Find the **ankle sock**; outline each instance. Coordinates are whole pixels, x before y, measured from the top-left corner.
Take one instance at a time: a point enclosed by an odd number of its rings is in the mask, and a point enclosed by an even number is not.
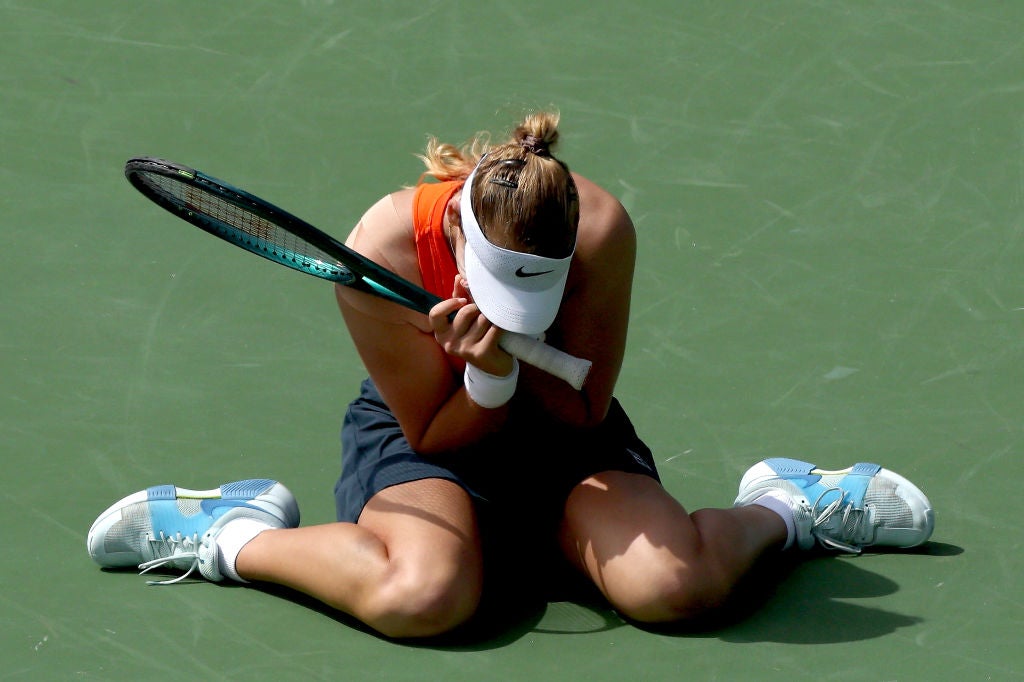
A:
[[[755,500],[752,504],[760,506],[773,511],[781,517],[786,526],[787,532],[787,538],[783,550],[789,549],[794,544],[796,537],[796,531],[793,510],[790,502],[784,498],[785,493],[778,493],[768,492]]]
[[[260,533],[273,527],[268,524],[250,518],[242,518],[227,523],[217,535],[216,540],[220,570],[223,575],[238,582],[248,582],[239,576],[236,570],[235,564],[239,553],[243,547],[256,537]]]

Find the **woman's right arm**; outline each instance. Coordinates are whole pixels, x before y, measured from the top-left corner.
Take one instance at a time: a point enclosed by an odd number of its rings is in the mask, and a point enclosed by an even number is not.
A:
[[[485,409],[470,400],[458,375],[453,374],[447,355],[437,341],[427,317],[380,298],[337,285],[336,296],[339,307],[361,359],[385,401],[396,417],[412,447],[422,455],[450,451],[473,443],[501,427],[507,416],[507,408]],[[387,197],[369,210],[346,241],[351,248],[414,282],[420,282],[411,222],[411,191],[406,190]]]

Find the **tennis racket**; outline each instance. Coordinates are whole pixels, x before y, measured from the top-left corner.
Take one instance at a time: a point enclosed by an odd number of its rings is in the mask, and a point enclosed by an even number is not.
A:
[[[257,197],[189,167],[156,158],[132,158],[126,163],[125,175],[134,187],[153,202],[193,225],[250,252],[290,268],[384,298],[424,314],[442,299],[382,267],[297,217]],[[592,363],[586,359],[577,358],[526,335],[505,331],[498,343],[506,352],[567,382],[577,390],[581,389]]]

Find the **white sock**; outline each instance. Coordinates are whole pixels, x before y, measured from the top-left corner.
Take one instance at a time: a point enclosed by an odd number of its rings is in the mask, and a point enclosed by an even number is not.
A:
[[[784,497],[785,493],[768,492],[755,500],[752,504],[760,506],[773,511],[781,517],[786,526],[787,532],[787,538],[783,550],[789,549],[794,544],[796,537],[796,531],[793,510],[790,502]]]
[[[239,582],[248,582],[239,576],[235,567],[237,557],[242,548],[262,532],[273,527],[269,524],[250,518],[242,518],[229,522],[221,529],[216,538],[220,571],[224,576]]]

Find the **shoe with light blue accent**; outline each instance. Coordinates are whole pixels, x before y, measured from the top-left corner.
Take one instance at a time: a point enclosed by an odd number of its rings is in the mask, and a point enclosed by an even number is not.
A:
[[[934,513],[928,498],[907,479],[876,464],[860,463],[839,471],[822,470],[810,463],[792,459],[775,458],[765,460],[749,469],[741,480],[735,506],[745,506],[770,493],[788,502],[794,511],[797,545],[803,549],[810,549],[817,544],[829,549],[858,553],[866,546],[912,547],[925,543],[934,530]]]
[[[215,582],[225,579],[219,568],[216,537],[226,524],[237,519],[252,519],[276,528],[291,528],[299,525],[299,510],[295,498],[284,485],[269,479],[251,479],[225,484],[213,490],[199,491],[165,485],[152,487],[124,498],[110,507],[97,518],[88,532],[87,548],[92,559],[105,568],[137,566],[144,572],[165,567],[185,571],[184,575],[166,583],[179,582],[197,570],[205,578]]]

